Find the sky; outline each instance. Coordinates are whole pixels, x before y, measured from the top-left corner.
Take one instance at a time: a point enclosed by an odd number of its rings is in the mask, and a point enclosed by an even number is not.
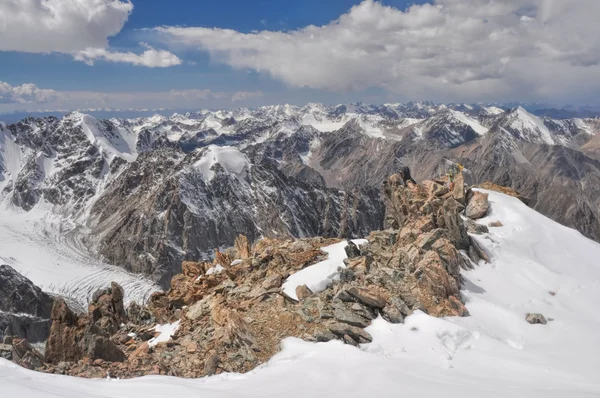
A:
[[[130,0],[0,0],[0,112],[85,109],[225,108],[283,103],[302,104],[309,102],[338,103],[361,102],[380,103],[429,99],[438,102],[486,102],[533,101],[554,104],[600,105],[600,95],[600,0],[445,0],[419,1],[397,0]]]

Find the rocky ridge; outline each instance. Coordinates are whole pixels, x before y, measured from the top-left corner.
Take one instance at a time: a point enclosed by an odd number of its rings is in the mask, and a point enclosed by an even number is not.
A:
[[[116,284],[98,292],[89,306],[87,314],[75,315],[63,300],[56,300],[52,312],[52,326],[44,357],[33,349],[28,357],[43,358],[40,363],[22,362],[22,355],[14,355],[16,362],[42,371],[88,377],[131,377],[149,374],[162,374],[185,377],[199,377],[222,372],[246,372],[265,362],[277,352],[284,337],[295,337],[310,341],[326,341],[337,339],[353,346],[370,342],[372,337],[363,329],[379,314],[389,322],[400,323],[414,311],[420,310],[434,316],[468,316],[468,311],[460,298],[461,270],[472,267],[487,256],[468,235],[469,224],[461,214],[477,195],[465,187],[460,177],[451,184],[441,181],[427,181],[420,185],[405,186],[397,174],[386,180],[384,191],[387,230],[373,231],[367,238],[367,243],[358,245],[348,241],[345,247],[346,258],[340,265],[334,282],[323,290],[313,292],[305,285],[296,286],[297,300],[286,294],[281,287],[288,277],[324,259],[326,255],[320,248],[336,243],[339,239],[316,238],[294,239],[261,239],[252,245],[244,235],[237,238],[234,247],[223,252],[217,251],[213,262],[183,262],[181,274],[174,276],[169,291],[154,294],[147,306],[131,305],[126,311],[123,307],[123,290]],[[13,340],[13,352],[18,349],[19,340]]]

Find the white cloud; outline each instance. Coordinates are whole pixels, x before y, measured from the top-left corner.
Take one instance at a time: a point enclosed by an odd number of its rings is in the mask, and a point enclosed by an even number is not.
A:
[[[0,0],[0,51],[13,51],[37,53],[57,52],[71,54],[75,59],[92,65],[97,60],[125,63],[150,67],[168,67],[183,63],[176,55],[164,50],[157,50],[146,45],[146,50],[139,55],[132,52],[117,52],[108,50],[108,38],[120,32],[133,9],[133,4],[128,0]]]
[[[38,88],[36,85],[29,83],[18,86],[12,86],[5,82],[0,81],[0,103],[9,104],[29,104],[33,103],[38,104],[45,103],[57,100],[60,96],[59,92],[52,90]]]
[[[236,92],[231,98],[231,100],[235,102],[238,101],[243,101],[255,98],[261,97],[265,94],[261,91],[253,91],[251,92]]]
[[[485,100],[529,97],[533,98],[564,97],[589,94],[600,89],[600,27],[596,20],[600,12],[600,0],[436,0],[434,4],[414,5],[404,11],[369,0],[365,0],[338,19],[325,26],[309,26],[295,31],[243,33],[228,29],[193,27],[161,27],[154,30],[168,42],[208,51],[213,59],[236,68],[262,71],[290,85],[338,91],[357,90],[373,87],[383,88],[414,98],[430,97],[442,100]]]
[[[220,92],[207,89],[196,89],[147,92],[108,92],[86,91],[60,91],[39,88],[34,84],[30,83],[14,86],[0,81],[0,112],[11,112],[17,110],[39,110],[42,103],[44,109],[78,109],[101,108],[153,108],[181,108],[226,107],[231,106],[233,102],[245,102],[263,95],[261,91],[253,92]]]
[[[0,8],[0,51],[43,52],[60,52],[67,53],[82,50],[86,48],[105,48],[108,44],[107,38],[116,34],[121,30],[133,8],[132,3],[128,1],[114,0],[1,0]]]
[[[79,52],[74,55],[75,59],[91,65],[98,60],[103,60],[108,62],[123,63],[129,63],[135,65],[150,67],[168,67],[182,64],[182,60],[175,55],[167,51],[161,50],[157,50],[145,44],[146,49],[143,53],[139,55],[132,52],[115,52],[100,48],[89,48]]]

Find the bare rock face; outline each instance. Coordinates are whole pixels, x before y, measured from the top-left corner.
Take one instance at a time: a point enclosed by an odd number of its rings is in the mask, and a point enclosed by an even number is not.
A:
[[[468,249],[470,244],[469,237],[460,214],[465,208],[457,201],[453,198],[449,198],[444,201],[441,212],[445,228],[447,229],[452,242],[458,250]]]
[[[77,361],[83,357],[83,351],[79,344],[83,339],[82,325],[79,318],[68,306],[64,300],[60,299],[56,299],[52,311],[52,324],[49,337],[46,344],[45,357],[46,362],[53,363],[57,363],[63,361]]]
[[[121,323],[127,322],[127,317],[123,305],[123,289],[114,281],[109,288],[100,290],[95,293],[89,306],[87,315],[78,316],[68,306],[64,300],[56,299],[52,312],[52,324],[49,338],[46,344],[45,358],[46,362],[55,364],[63,361],[74,362],[84,358],[114,362],[123,362],[127,356],[110,340],[110,336],[117,332]]]
[[[48,319],[52,308],[52,298],[45,293],[38,287],[34,285],[31,281],[20,274],[11,267],[7,265],[0,265],[0,311],[15,313],[24,313]]]
[[[476,191],[475,191],[470,199],[468,204],[465,210],[465,215],[472,219],[478,219],[483,217],[487,214],[489,207],[488,194]]]
[[[50,326],[50,314],[52,306],[52,298],[29,280],[7,265],[0,265],[0,339],[4,336],[12,336],[17,338],[26,339],[31,342],[37,342],[46,340],[49,334]]]

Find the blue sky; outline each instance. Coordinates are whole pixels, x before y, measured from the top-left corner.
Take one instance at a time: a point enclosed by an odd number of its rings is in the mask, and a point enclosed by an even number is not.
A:
[[[460,102],[532,100],[554,103],[598,104],[600,99],[600,31],[592,17],[600,8],[597,0],[581,0],[567,8],[545,0],[498,2],[483,0],[438,0],[434,2],[397,0],[305,0],[301,1],[263,0],[131,0],[5,0],[0,6],[0,111],[76,108],[217,107],[250,106],[285,102],[299,104],[309,102],[384,102],[428,99],[441,102]]]

